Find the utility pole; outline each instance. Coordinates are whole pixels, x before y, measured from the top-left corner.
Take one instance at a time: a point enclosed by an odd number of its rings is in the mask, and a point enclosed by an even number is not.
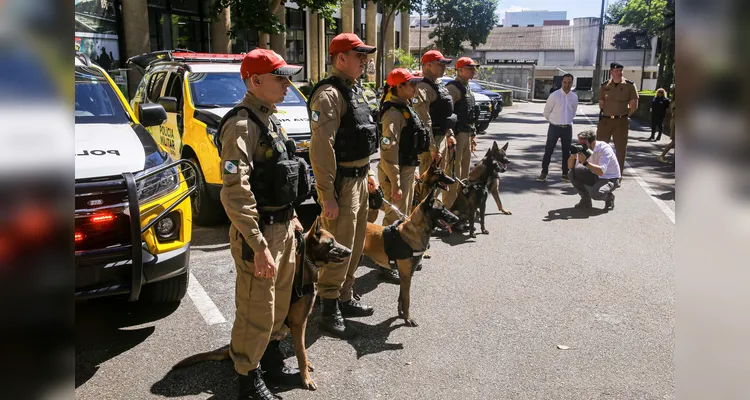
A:
[[[646,55],[647,53],[648,43],[650,43],[650,37],[649,37],[651,30],[651,25],[650,21],[651,15],[651,0],[647,0],[648,8],[646,19],[646,26],[647,28],[645,33],[644,46],[644,51],[642,65],[642,71],[640,83],[639,90],[643,90],[643,84],[645,73]]]
[[[605,0],[602,0],[601,7],[599,27],[597,50],[596,62],[595,67],[593,78],[593,83],[592,104],[598,104],[598,99],[599,93],[601,86],[601,75],[603,51],[602,44],[603,40],[604,22],[604,18]]]

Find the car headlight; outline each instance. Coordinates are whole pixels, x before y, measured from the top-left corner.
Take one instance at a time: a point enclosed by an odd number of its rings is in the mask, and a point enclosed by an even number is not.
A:
[[[180,183],[179,176],[179,171],[177,167],[173,167],[157,174],[141,180],[137,184],[137,190],[139,203],[144,203],[167,194],[177,189]]]

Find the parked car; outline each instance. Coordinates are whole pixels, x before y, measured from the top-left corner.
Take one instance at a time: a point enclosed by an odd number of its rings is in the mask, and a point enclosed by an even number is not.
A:
[[[240,67],[244,54],[218,54],[177,51],[158,51],[134,57],[126,61],[144,73],[132,102],[134,110],[143,104],[163,104],[168,116],[168,122],[161,126],[149,128],[149,132],[174,159],[188,159],[198,166],[198,185],[192,199],[193,217],[197,224],[207,225],[223,221],[226,217],[219,198],[222,185],[220,165],[220,156],[214,142],[220,120],[232,108],[241,101],[247,90],[240,74]],[[309,141],[311,136],[306,99],[295,85],[291,85],[282,104],[277,105],[276,115],[289,138],[295,140],[298,154],[309,162]]]
[[[477,132],[484,132],[488,128],[491,121],[492,121],[493,108],[493,103],[490,98],[482,93],[474,92],[476,105],[479,105],[479,116],[476,125]],[[443,77],[438,80],[445,84],[455,79],[451,77]],[[472,91],[474,91],[474,87],[472,85]]]
[[[489,90],[484,89],[477,81],[471,80],[470,85],[471,89],[476,93],[481,93],[488,97],[492,102],[492,108],[491,121],[496,120],[503,107],[502,97],[499,93]]]
[[[192,229],[192,214],[189,197],[194,187],[194,166],[188,161],[173,160],[145,130],[149,127],[158,129],[167,119],[167,114],[160,104],[140,104],[137,117],[108,73],[80,52],[75,56],[75,211],[74,215],[75,237],[75,299],[86,299],[105,296],[125,295],[131,301],[140,300],[142,292],[154,302],[179,302],[186,293],[189,276],[189,260]]]

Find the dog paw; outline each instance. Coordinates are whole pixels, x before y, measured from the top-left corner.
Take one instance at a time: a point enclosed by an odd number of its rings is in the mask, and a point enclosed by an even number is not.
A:
[[[302,382],[302,386],[304,389],[313,391],[317,390],[317,386],[313,380],[309,377],[305,378],[303,378]]]
[[[307,369],[309,372],[313,372],[314,371],[314,367],[309,361],[307,364]]]
[[[406,319],[405,320],[405,325],[411,327],[418,327],[418,325],[414,319],[408,318]]]
[[[482,229],[482,233],[486,235],[490,234],[489,233],[489,231],[485,229]]]
[[[509,211],[505,210],[501,210],[501,213],[505,215],[511,215],[513,214]]]
[[[477,236],[475,232],[471,232],[470,235],[471,238],[477,238]]]

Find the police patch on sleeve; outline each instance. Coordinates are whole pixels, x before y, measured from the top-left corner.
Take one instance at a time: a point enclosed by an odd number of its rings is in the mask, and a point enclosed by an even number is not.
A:
[[[381,140],[382,145],[387,146],[391,144],[391,140],[390,137],[383,136]]]
[[[312,111],[311,114],[312,121],[317,122],[319,121],[320,113],[319,111]]]
[[[224,173],[227,174],[237,174],[239,170],[238,168],[239,164],[239,160],[226,160],[224,164]]]

